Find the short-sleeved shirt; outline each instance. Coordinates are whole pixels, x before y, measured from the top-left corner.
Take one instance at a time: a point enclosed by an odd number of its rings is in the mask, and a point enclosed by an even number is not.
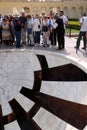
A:
[[[83,32],[87,32],[87,16],[82,17],[80,20],[81,25],[82,23],[80,31]]]
[[[66,28],[66,24],[64,23],[68,22],[68,18],[64,15],[60,17],[63,21],[64,26],[64,30]]]

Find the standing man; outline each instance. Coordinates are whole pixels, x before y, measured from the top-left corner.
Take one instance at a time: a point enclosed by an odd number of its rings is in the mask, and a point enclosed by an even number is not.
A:
[[[40,18],[38,14],[36,14],[36,15],[33,22],[33,27],[34,37],[34,41],[35,45],[33,46],[36,46],[40,44],[40,36],[41,26],[41,22]]]
[[[0,13],[0,44],[2,44],[2,18]]]
[[[27,23],[27,19],[25,15],[25,12],[21,12],[21,16],[20,16],[19,20],[21,24],[22,29],[21,30],[21,36],[22,44],[26,44],[26,31]]]
[[[66,26],[68,23],[68,18],[65,16],[63,11],[60,11],[59,16],[60,14],[60,18],[63,20],[64,28],[64,35],[65,33]],[[66,48],[65,47],[65,37],[64,37],[62,45],[62,49]]]
[[[82,38],[83,36],[83,40],[84,46],[82,49],[86,50],[86,40],[87,26],[87,13],[85,11],[83,14],[83,18],[82,16],[80,20],[80,24],[81,28],[80,31],[76,44],[76,49],[78,50],[80,45],[80,41]]]
[[[57,36],[58,44],[58,48],[55,50],[60,50],[64,49],[63,45],[64,37],[64,26],[63,21],[60,17],[56,16],[57,17],[54,17],[56,21],[54,22],[57,24],[55,24]]]
[[[16,41],[16,48],[20,48],[22,46],[20,45],[21,39],[21,24],[18,17],[15,17],[13,21],[15,31]]]

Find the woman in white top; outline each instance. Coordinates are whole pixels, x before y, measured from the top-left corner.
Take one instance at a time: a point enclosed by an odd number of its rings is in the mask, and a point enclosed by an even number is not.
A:
[[[48,30],[49,32],[48,25],[48,19],[45,15],[43,18],[42,25],[42,31],[41,29],[43,36],[42,34],[43,40],[43,47],[48,46],[47,42],[49,38],[49,34]]]
[[[33,25],[34,38],[35,47],[36,46],[39,44],[40,44],[40,33],[41,27],[41,23],[39,15],[36,15],[33,23],[34,27]]]

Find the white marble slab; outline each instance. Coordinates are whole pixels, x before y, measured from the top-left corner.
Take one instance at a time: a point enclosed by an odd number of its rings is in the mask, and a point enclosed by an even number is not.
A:
[[[7,130],[21,130],[17,122],[18,121],[13,121],[15,122],[12,122],[4,126],[4,129]]]
[[[78,129],[68,124],[67,123],[65,130],[78,130]]]
[[[2,112],[3,117],[4,116],[12,113],[12,110],[10,106],[6,97],[4,96],[6,95],[1,94],[1,100]]]
[[[19,93],[16,98],[15,98],[24,109],[27,113],[31,108],[32,108],[35,103],[26,97]]]
[[[43,81],[41,87],[40,92],[50,95],[56,97],[70,101],[76,102],[77,103],[81,103],[86,105],[87,103],[87,82],[84,81],[80,82],[82,81],[78,82],[51,82],[53,81],[49,82]]]
[[[40,108],[40,109],[37,113],[33,118],[35,122],[39,125],[42,130],[78,130],[76,129],[70,125],[71,126],[66,126],[69,124],[65,122],[57,117],[46,110],[42,108]]]
[[[0,64],[0,89],[1,89],[0,91],[4,91],[2,93],[6,96],[8,101],[9,101],[16,97],[21,89],[22,86],[24,86],[28,88],[32,89],[34,81],[34,71],[42,69],[41,68],[39,62],[35,54],[27,52],[28,51],[18,51],[20,52],[16,51],[12,52],[6,51],[8,52],[3,52],[1,53],[0,51],[1,60],[2,60]]]
[[[86,127],[82,130],[87,130],[87,125]]]
[[[60,66],[63,65],[71,63],[70,62],[70,60],[60,55],[59,56],[54,54],[48,54],[46,55],[45,53],[48,64],[49,68],[54,67]]]

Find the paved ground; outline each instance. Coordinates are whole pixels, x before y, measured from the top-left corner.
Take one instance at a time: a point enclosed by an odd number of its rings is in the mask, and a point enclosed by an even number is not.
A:
[[[76,49],[73,47],[77,44],[76,43],[77,38],[70,38],[66,36],[65,39],[65,50],[56,50],[56,47],[55,46],[47,47],[43,48],[45,47],[42,47],[42,45],[36,47],[32,47],[26,46],[23,45],[20,49],[24,49],[37,50],[42,50],[55,52],[69,56],[71,56],[79,59],[83,61],[87,62],[87,56],[86,52],[82,49],[81,49],[83,46],[83,41],[81,41],[81,43],[79,51],[76,53]],[[7,46],[3,46],[2,45],[1,50],[6,49],[6,50],[11,49],[17,49],[14,47]]]

